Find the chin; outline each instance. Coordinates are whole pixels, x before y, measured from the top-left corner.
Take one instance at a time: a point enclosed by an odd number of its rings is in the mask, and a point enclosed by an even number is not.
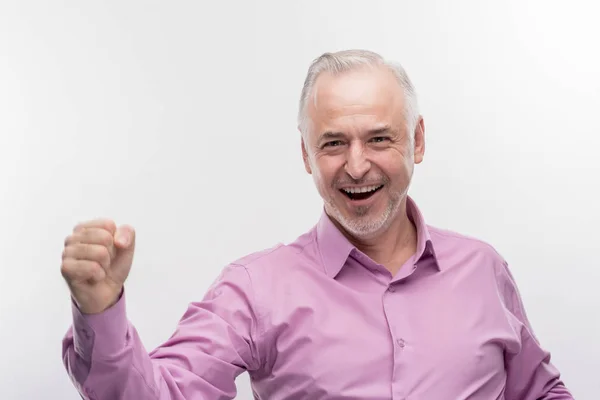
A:
[[[357,212],[353,212],[348,210],[341,211],[338,207],[332,207],[328,209],[328,214],[349,234],[354,237],[361,239],[370,239],[385,231],[391,223],[392,216],[389,208],[383,211],[375,210],[366,208]]]

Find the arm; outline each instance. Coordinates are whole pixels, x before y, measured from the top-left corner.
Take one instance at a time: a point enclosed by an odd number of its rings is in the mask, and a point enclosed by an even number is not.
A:
[[[520,345],[516,348],[507,350],[505,357],[505,363],[507,372],[506,393],[506,400],[573,400],[572,396],[562,381],[558,370],[551,362],[551,357],[549,352],[542,348],[534,334],[528,319],[516,284],[506,262],[502,261],[501,265],[497,267],[498,289],[509,319],[514,329],[520,336]]]
[[[63,358],[64,364],[75,386],[85,399],[96,400],[134,399],[139,400],[151,400],[232,399],[236,396],[235,378],[245,370],[257,370],[261,364],[255,339],[260,335],[259,319],[254,310],[250,277],[243,266],[229,265],[219,279],[209,290],[201,302],[190,304],[174,333],[164,344],[149,353],[145,350],[136,330],[126,317],[124,293],[114,306],[98,315],[84,315],[73,304],[73,325],[63,340]]]

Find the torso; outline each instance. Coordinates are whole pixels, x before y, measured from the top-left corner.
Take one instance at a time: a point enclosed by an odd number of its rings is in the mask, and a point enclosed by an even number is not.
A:
[[[332,279],[320,271],[303,267],[301,257],[297,265],[286,269],[286,274],[270,280],[273,284],[262,289],[273,306],[269,311],[267,324],[271,327],[261,341],[265,362],[264,369],[251,375],[257,398],[270,400],[319,399],[439,399],[501,399],[505,381],[503,343],[516,340],[495,293],[492,272],[472,263],[467,266],[458,265],[432,274],[426,265],[394,284],[389,292],[390,280],[388,272],[368,269],[351,259],[333,282],[322,281]]]

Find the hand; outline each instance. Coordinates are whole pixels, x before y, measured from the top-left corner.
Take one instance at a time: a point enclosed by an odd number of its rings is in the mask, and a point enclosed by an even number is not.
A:
[[[81,223],[75,227],[72,234],[65,239],[65,245],[62,257],[61,272],[69,287],[74,300],[82,312],[86,314],[94,314],[102,312],[116,303],[119,297],[125,281],[131,269],[135,246],[135,232],[133,228],[128,226],[122,226],[118,229],[113,221],[102,219]]]

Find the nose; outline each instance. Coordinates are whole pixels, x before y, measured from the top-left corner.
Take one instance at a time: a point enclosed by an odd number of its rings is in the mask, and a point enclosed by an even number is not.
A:
[[[366,155],[365,150],[363,146],[356,144],[350,146],[345,166],[345,170],[353,179],[358,180],[362,178],[370,170],[371,164]]]

